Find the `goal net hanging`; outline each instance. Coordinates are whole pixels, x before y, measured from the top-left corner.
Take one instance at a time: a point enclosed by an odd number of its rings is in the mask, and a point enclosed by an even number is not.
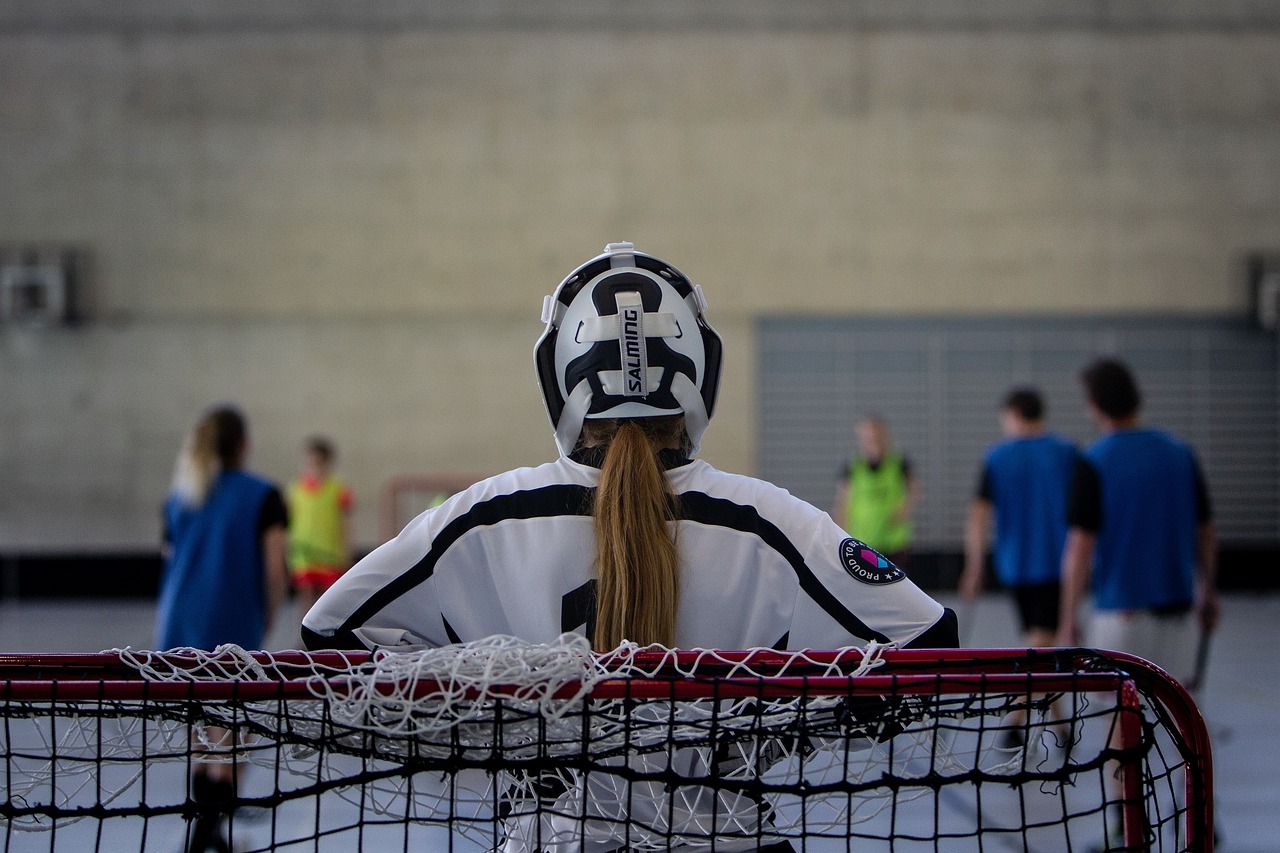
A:
[[[374,653],[251,653],[238,649],[0,657],[0,770],[4,850],[183,850],[192,821],[214,817],[225,849],[240,851],[398,850],[609,851],[794,849],[798,850],[1211,850],[1211,757],[1204,724],[1185,691],[1156,668],[1134,657],[1083,650],[902,651],[883,647],[817,652],[675,650],[627,645],[598,656],[579,635],[566,635],[553,645],[533,645],[504,637],[435,649]],[[234,781],[234,797],[211,804],[193,793],[192,779],[216,765]]]

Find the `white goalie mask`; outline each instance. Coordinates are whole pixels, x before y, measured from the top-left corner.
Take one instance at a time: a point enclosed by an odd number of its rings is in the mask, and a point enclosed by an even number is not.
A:
[[[605,253],[576,268],[544,302],[542,321],[547,325],[534,350],[535,366],[560,453],[567,456],[576,448],[585,419],[642,418],[682,414],[695,453],[715,407],[720,375],[722,346],[720,338],[705,320],[705,300],[700,289],[667,262],[636,251],[630,242],[606,245]]]

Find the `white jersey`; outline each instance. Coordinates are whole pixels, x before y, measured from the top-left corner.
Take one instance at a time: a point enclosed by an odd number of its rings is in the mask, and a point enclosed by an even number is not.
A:
[[[544,644],[569,631],[592,635],[596,549],[591,505],[600,470],[563,457],[549,464],[511,471],[480,482],[416,518],[393,540],[373,551],[326,592],[304,619],[304,637],[311,648],[449,644],[502,634]],[[674,524],[682,575],[674,645],[686,648],[838,648],[873,641],[909,644],[937,624],[924,643],[955,646],[955,619],[888,561],[845,533],[825,512],[766,482],[720,471],[696,459],[666,472],[679,499],[680,519]]]

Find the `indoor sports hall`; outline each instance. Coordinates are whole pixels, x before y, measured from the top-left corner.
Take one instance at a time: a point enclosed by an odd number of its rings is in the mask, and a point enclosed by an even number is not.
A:
[[[149,2],[0,0],[0,790],[0,850],[515,850],[1276,851],[1280,831],[1275,663],[1280,614],[1280,8],[1244,0],[912,0],[652,0]],[[623,300],[594,308],[571,345],[559,329],[577,294],[626,269],[686,307],[640,305],[645,375],[669,384],[692,322],[704,348],[686,359],[709,423],[676,397],[691,442],[700,464],[776,485],[850,535],[838,580],[871,603],[904,577],[954,615],[959,651],[882,649],[869,622],[850,653],[789,647],[805,619],[755,653],[675,654],[479,639],[446,656],[335,656],[304,612],[331,583],[344,595],[369,575],[341,575],[429,509],[452,513],[483,479],[591,449],[566,378],[566,351],[628,359]],[[1039,508],[1052,491],[1054,581],[1080,604],[1024,596],[1001,548],[1014,522],[997,484],[1015,391],[1034,391],[1036,432],[1071,449],[1063,483],[1011,504]],[[846,606],[759,508],[706,501],[719,525],[770,544],[824,615]],[[556,599],[565,631],[592,634],[600,601],[594,580]],[[1117,434],[1156,435],[1162,456],[1118,493],[1113,478],[1156,449],[1117,450]],[[1138,635],[1175,679],[1090,639]],[[1023,618],[1081,617],[1031,653]],[[214,548],[192,530],[235,518],[246,544]],[[433,540],[412,558],[419,578],[447,535],[423,521]],[[667,522],[715,527],[679,496]],[[463,599],[529,606],[499,589],[463,588]],[[616,374],[588,391],[648,399]],[[197,585],[177,586],[182,561],[206,572]],[[215,644],[193,630],[213,624],[237,629]],[[151,655],[192,644],[208,654]],[[549,539],[530,534],[529,563]],[[1159,574],[1172,553],[1179,580]]]

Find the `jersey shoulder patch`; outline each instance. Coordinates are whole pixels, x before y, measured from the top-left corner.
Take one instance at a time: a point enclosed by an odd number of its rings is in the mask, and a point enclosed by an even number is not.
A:
[[[863,583],[871,585],[886,585],[898,582],[905,578],[905,573],[885,557],[859,540],[852,538],[846,538],[839,544],[839,556],[841,563],[850,576]]]

